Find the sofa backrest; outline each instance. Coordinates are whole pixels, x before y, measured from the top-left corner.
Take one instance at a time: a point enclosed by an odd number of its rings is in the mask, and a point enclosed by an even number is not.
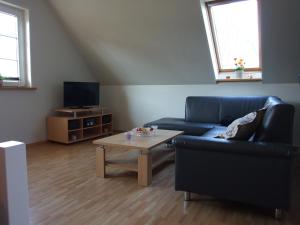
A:
[[[293,131],[294,115],[295,109],[293,105],[285,103],[280,99],[275,97],[269,97],[264,105],[267,109],[266,113],[265,113],[263,121],[261,125],[258,129],[253,139],[255,141],[274,142],[292,144],[293,140]]]
[[[219,123],[219,116],[220,108],[219,97],[212,97],[196,96],[186,97],[185,116],[185,120],[189,122],[211,123]]]
[[[253,97],[248,96],[244,97],[221,97],[220,102],[220,124],[224,126],[227,126],[235,120],[248,114],[259,109],[263,108],[268,97],[259,97],[257,96]]]
[[[248,97],[222,97],[220,101],[220,124],[224,126],[227,126],[235,120],[248,114],[259,109],[263,108],[267,99],[267,97],[252,97],[246,96]]]
[[[268,97],[223,97],[191,96],[186,99],[185,117],[186,121],[193,122],[209,123],[213,123],[220,124],[226,126],[228,125],[236,119],[256,110],[263,108]]]
[[[213,123],[227,126],[236,119],[256,110],[267,107],[267,109],[262,123],[254,136],[253,141],[277,142],[286,143],[292,143],[294,107],[292,105],[285,103],[277,97],[262,96],[250,97],[223,97],[191,96],[186,98],[185,120],[189,122],[208,123]]]

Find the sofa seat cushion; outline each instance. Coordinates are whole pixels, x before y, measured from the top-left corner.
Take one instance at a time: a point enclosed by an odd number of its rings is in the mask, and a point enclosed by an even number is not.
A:
[[[202,137],[215,138],[219,136],[225,132],[226,132],[227,127],[226,126],[222,126],[218,125],[220,126],[215,126],[215,127],[209,130],[202,135],[201,135]]]
[[[157,125],[159,130],[160,129],[171,130],[175,130],[184,131],[184,134],[191,135],[201,135],[212,129],[217,126],[219,126],[219,124],[207,123],[186,122],[185,119],[181,118],[163,118],[146,124],[145,123],[144,127],[150,127],[153,125]]]

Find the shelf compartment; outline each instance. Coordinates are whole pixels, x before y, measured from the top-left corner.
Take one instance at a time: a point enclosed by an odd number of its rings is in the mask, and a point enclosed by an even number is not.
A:
[[[82,139],[82,135],[81,130],[76,130],[72,131],[69,131],[68,134],[68,139],[70,142],[74,142],[79,140]]]
[[[75,143],[81,141],[95,138],[112,134],[113,132],[113,128],[112,113],[108,113],[104,114],[94,114],[82,116],[74,118],[69,116],[62,116],[61,114],[56,116],[49,116],[47,119],[47,137],[49,141],[54,141],[60,143],[68,144]],[[93,125],[86,126],[85,121],[86,123],[89,119],[93,119],[94,121]]]
[[[81,128],[81,120],[79,119],[71,119],[73,120],[68,120],[68,130],[70,131],[77,130]]]
[[[84,118],[83,121],[83,128],[88,128],[92,127],[99,126],[101,121],[100,118],[101,117],[91,117],[87,118]]]
[[[105,114],[107,115],[103,115],[102,118],[102,124],[110,124],[112,121],[112,114]]]
[[[102,125],[102,133],[103,135],[112,133],[112,124],[111,123],[109,124]]]
[[[68,132],[80,131],[82,129],[78,128],[80,129],[68,130]]]
[[[100,136],[101,134],[101,127],[95,127],[88,129],[84,129],[83,132],[83,138],[93,137],[96,136]]]
[[[95,125],[97,126],[85,127],[84,126],[83,130],[91,129],[94,128],[98,128],[102,126],[100,125]]]

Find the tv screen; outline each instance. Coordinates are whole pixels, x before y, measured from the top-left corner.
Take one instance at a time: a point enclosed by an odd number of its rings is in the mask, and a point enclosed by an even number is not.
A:
[[[99,83],[95,82],[64,82],[64,107],[85,107],[98,106],[99,104]]]

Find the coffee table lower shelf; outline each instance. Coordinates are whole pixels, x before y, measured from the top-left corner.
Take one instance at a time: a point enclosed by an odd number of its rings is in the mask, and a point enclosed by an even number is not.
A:
[[[112,136],[96,140],[93,143],[100,146],[96,148],[96,175],[105,179],[106,171],[106,167],[111,167],[123,169],[136,172],[138,173],[138,184],[144,186],[149,186],[152,181],[152,170],[164,162],[174,158],[174,149],[170,148],[170,141],[177,136],[183,134],[183,131],[165,130],[157,129],[154,136],[144,137],[135,136],[130,139],[127,138],[124,133],[117,134]],[[127,153],[132,157],[128,160],[128,156],[125,161],[124,158],[112,161],[106,155],[106,150],[115,148],[123,153]]]
[[[106,160],[105,165],[109,167],[114,168],[123,169],[135,172],[138,172],[138,166],[137,162],[138,157],[138,153],[136,153],[135,158],[125,159],[117,160],[119,159],[113,160]],[[156,151],[152,153],[152,169],[153,169],[166,162],[174,159],[174,150],[172,149],[167,149],[169,150],[163,149],[162,150]]]
[[[105,178],[106,173],[106,167],[122,169],[138,173],[138,184],[143,186],[147,186],[151,184],[152,178],[152,170],[157,167],[168,161],[173,161],[175,156],[174,149],[172,148],[167,148],[163,145],[154,150],[150,153],[144,154],[137,150],[134,154],[130,154],[130,157],[125,159],[114,159],[106,160],[105,154],[105,148],[99,147],[96,151],[96,168],[97,176]]]

